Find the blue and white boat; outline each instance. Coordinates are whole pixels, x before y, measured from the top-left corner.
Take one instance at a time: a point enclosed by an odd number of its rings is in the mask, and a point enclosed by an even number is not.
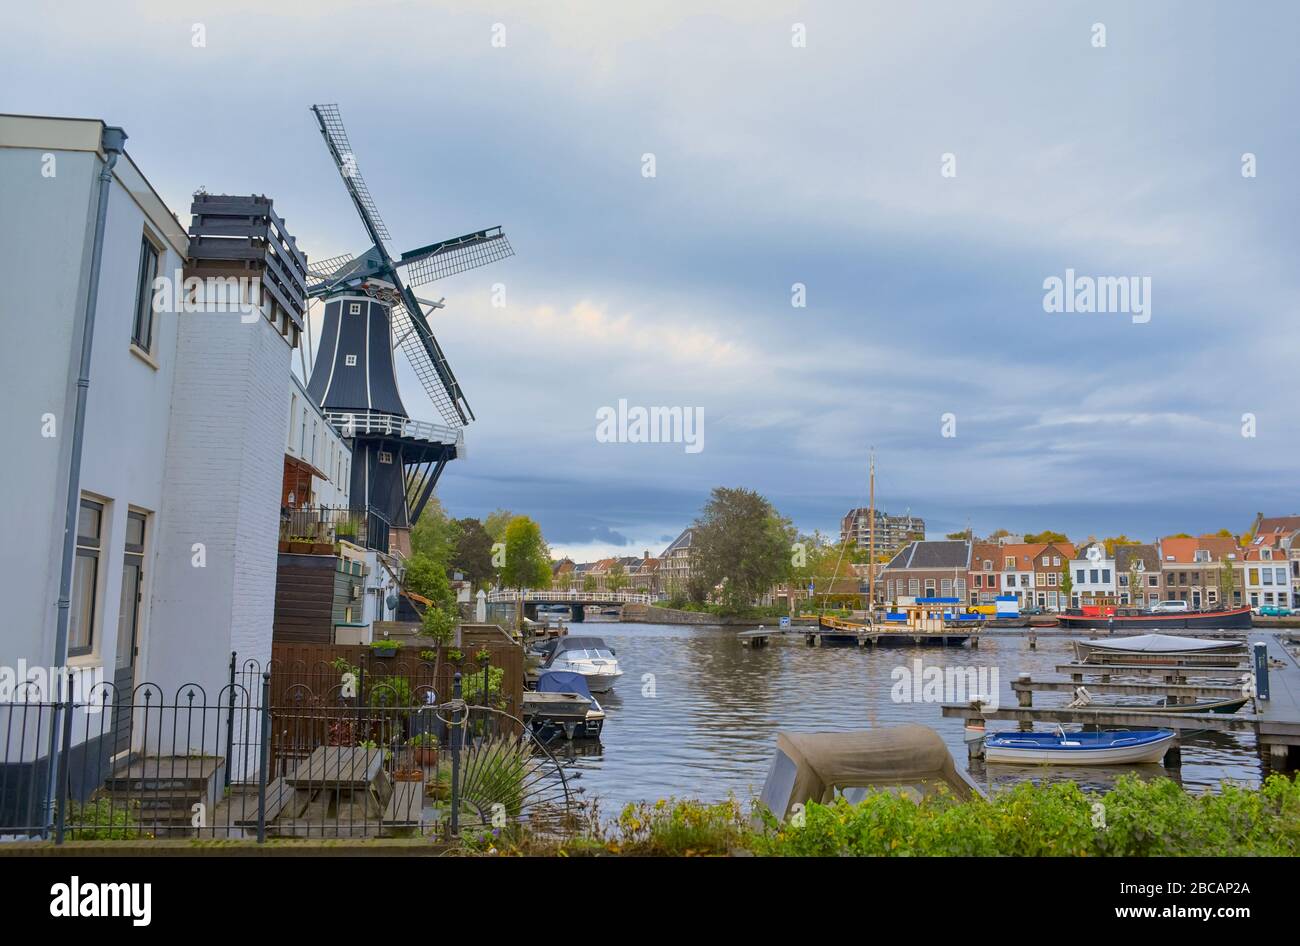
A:
[[[586,676],[573,671],[547,670],[539,674],[535,692],[542,694],[558,694],[569,698],[574,705],[571,709],[547,700],[546,709],[540,709],[532,715],[531,720],[535,732],[543,734],[550,728],[562,729],[567,739],[580,738],[598,739],[602,731],[605,715],[603,708],[588,688]]]
[[[1082,732],[1066,732],[1059,728],[1056,732],[1010,732],[987,735],[984,741],[986,761],[1019,764],[1119,765],[1160,762],[1176,738],[1176,733],[1169,729]]]

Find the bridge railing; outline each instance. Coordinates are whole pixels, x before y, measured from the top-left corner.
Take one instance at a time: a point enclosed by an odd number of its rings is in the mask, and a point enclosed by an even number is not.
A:
[[[561,603],[565,604],[580,603],[625,603],[648,604],[652,603],[652,596],[646,593],[626,591],[608,592],[525,590],[522,599],[525,603]],[[499,590],[489,593],[487,601],[493,603],[516,602],[520,600],[520,593],[516,590]]]

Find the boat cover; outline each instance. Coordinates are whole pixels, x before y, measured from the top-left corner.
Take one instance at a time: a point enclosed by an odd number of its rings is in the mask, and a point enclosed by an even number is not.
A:
[[[1242,642],[1235,640],[1211,640],[1159,634],[1145,634],[1131,637],[1089,640],[1084,642],[1087,646],[1102,650],[1139,653],[1156,653],[1221,650],[1240,647]]]
[[[582,674],[574,672],[555,670],[548,670],[541,673],[538,677],[536,688],[537,692],[564,693],[575,693],[590,700],[592,697],[585,678]]]
[[[777,752],[760,798],[778,818],[784,818],[794,804],[812,801],[827,803],[834,799],[837,787],[884,787],[922,783],[946,784],[957,798],[967,799],[975,795],[974,787],[961,776],[945,744],[934,730],[916,723],[875,729],[840,733],[777,733]]]

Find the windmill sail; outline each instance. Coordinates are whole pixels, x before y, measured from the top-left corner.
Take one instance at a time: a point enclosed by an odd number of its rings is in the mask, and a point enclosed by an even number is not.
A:
[[[321,335],[307,389],[332,422],[341,423],[353,445],[352,494],[394,528],[408,529],[418,518],[448,460],[465,455],[462,428],[475,417],[430,326],[421,303],[410,288],[506,258],[514,253],[499,225],[416,248],[394,259],[386,244],[391,239],[358,166],[336,105],[312,106],[322,136],[373,245],[358,256],[340,255],[313,263],[307,295],[325,302]],[[398,391],[392,351],[400,346],[427,395],[447,426],[411,420]]]

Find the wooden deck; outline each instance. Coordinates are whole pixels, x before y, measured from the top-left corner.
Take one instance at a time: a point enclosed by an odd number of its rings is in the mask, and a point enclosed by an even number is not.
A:
[[[1250,639],[1251,646],[1260,641],[1267,646],[1269,663],[1269,700],[1258,700],[1259,738],[1262,746],[1266,746],[1275,760],[1279,761],[1285,758],[1290,746],[1300,746],[1300,664],[1286,649],[1275,634],[1251,634]]]

